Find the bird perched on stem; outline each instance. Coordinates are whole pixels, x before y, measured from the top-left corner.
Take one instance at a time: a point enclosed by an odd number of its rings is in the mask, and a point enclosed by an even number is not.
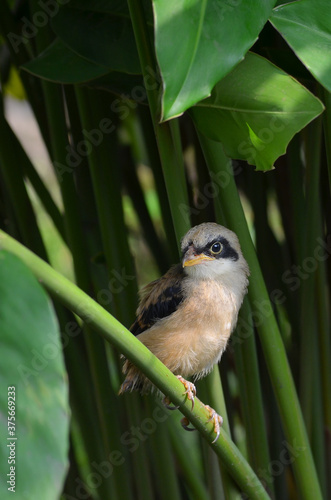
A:
[[[130,329],[133,334],[178,377],[185,387],[185,391],[193,406],[196,393],[194,384],[184,379],[191,376],[195,380],[207,375],[215,364],[219,362],[231,334],[237,322],[238,313],[247,290],[249,271],[247,263],[243,256],[237,236],[230,230],[215,223],[204,223],[190,229],[181,242],[182,259],[180,264],[174,266],[162,277],[144,287],[140,293],[140,300],[136,320]],[[152,388],[152,384],[135,365],[126,359],[122,370],[126,376],[119,393],[135,390],[146,392]],[[217,439],[219,435],[222,419],[213,409],[206,405],[214,424]]]

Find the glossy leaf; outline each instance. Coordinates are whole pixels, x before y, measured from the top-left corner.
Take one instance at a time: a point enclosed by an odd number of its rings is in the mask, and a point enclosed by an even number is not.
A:
[[[37,77],[57,83],[66,84],[78,84],[85,83],[87,86],[106,90],[115,94],[120,95],[124,105],[127,100],[136,101],[142,104],[146,103],[146,97],[143,84],[143,80],[141,75],[129,75],[124,73],[113,71],[100,65],[98,65],[81,57],[66,46],[61,40],[57,39],[43,52],[39,56],[20,67]]]
[[[319,115],[323,110],[322,103],[294,79],[266,60],[250,52],[244,59],[231,73],[215,86],[211,96],[198,104],[191,111],[197,126],[201,132],[210,138],[222,142],[226,153],[230,158],[246,160],[251,164],[256,166],[258,170],[268,170],[272,168],[276,159],[284,153],[291,138],[308,123]]]
[[[155,32],[156,53],[162,76],[164,89],[163,100],[162,119],[167,119],[181,114],[192,105],[209,95],[214,85],[226,75],[242,60],[249,48],[253,45],[270,14],[275,0],[248,0],[244,2],[240,0],[233,0],[229,2],[214,2],[191,0],[154,0]]]
[[[0,331],[1,339],[0,362],[0,409],[2,417],[0,422],[2,442],[0,457],[1,478],[0,493],[1,498],[10,498],[7,488],[12,485],[6,483],[10,465],[15,467],[16,482],[15,493],[20,500],[28,500],[32,498],[59,499],[67,468],[68,439],[69,425],[68,394],[65,370],[55,314],[47,295],[29,269],[15,256],[3,250],[0,253]],[[8,410],[8,386],[15,395],[15,420],[10,421],[15,423],[14,435],[9,435],[7,426]],[[8,464],[11,449],[15,463]],[[13,443],[12,448],[7,447],[8,443]]]
[[[330,2],[327,0],[302,0],[298,2],[294,2],[275,8],[270,19],[272,23],[284,38],[302,62],[319,82],[329,91],[331,91],[331,13]]]
[[[94,63],[102,65],[116,71],[122,71],[127,73],[136,74],[141,72],[135,41],[130,19],[121,15],[98,12],[79,9],[68,7],[62,7],[52,21],[52,28],[60,39],[72,50],[81,56]]]

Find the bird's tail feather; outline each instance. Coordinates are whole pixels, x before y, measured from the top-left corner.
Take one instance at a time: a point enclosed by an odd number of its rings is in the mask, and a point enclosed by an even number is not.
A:
[[[130,361],[126,360],[123,366],[123,372],[126,376],[126,377],[119,390],[118,394],[120,395],[126,392],[131,392],[135,390],[142,392],[146,392],[144,389],[147,384],[147,380],[138,369],[135,365],[133,365]]]

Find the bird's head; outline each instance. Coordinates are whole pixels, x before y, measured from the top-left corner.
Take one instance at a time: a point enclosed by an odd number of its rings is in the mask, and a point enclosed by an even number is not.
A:
[[[188,276],[203,279],[241,280],[246,281],[249,274],[248,265],[242,254],[238,238],[235,233],[221,225],[214,223],[203,223],[190,229],[181,242],[182,260],[182,264],[184,271]]]

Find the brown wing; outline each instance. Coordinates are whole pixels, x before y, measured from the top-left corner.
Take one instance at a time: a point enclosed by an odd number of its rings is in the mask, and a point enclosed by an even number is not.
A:
[[[137,317],[130,330],[134,335],[138,335],[152,326],[160,319],[168,316],[177,310],[178,306],[184,299],[184,295],[182,289],[182,282],[184,275],[181,264],[174,266],[162,277],[157,280],[152,282],[143,288],[140,293],[141,299],[137,312]]]

